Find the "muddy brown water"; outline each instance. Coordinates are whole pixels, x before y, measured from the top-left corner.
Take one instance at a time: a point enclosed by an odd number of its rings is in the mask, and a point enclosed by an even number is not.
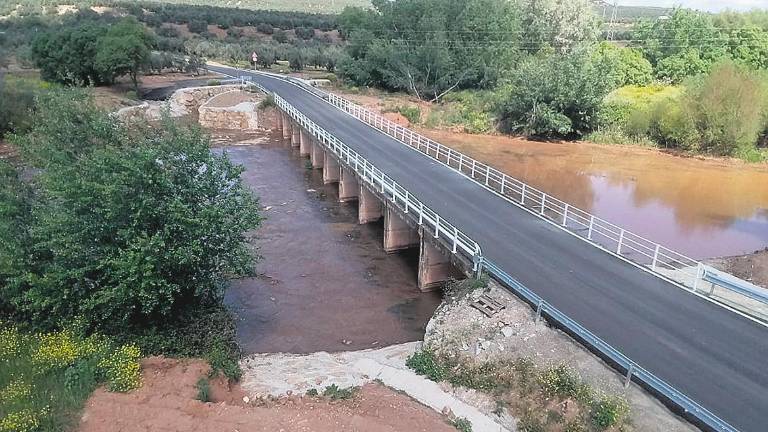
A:
[[[365,349],[423,339],[426,324],[440,301],[440,293],[421,293],[417,286],[417,249],[395,254],[384,253],[382,223],[359,225],[357,221],[357,202],[338,203],[337,185],[323,185],[321,170],[306,169],[306,160],[271,132],[268,139],[256,137],[247,145],[226,145],[215,150],[226,152],[233,161],[245,167],[244,180],[259,197],[265,219],[254,243],[261,258],[257,265],[258,276],[231,281],[225,300],[236,315],[238,339],[246,353],[277,352],[301,353]]]
[[[559,143],[537,142],[505,137],[461,134],[441,131],[422,131],[432,138],[489,164],[550,194],[643,236],[697,259],[745,254],[768,247],[768,164],[753,165],[729,161],[686,158],[650,150],[620,146],[608,146],[583,143]]]

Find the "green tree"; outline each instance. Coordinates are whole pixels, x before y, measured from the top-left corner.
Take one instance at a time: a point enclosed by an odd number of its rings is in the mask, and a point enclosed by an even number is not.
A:
[[[210,152],[208,139],[196,130],[177,127],[170,120],[157,127],[140,124],[125,125],[106,113],[98,110],[84,93],[68,90],[47,95],[38,101],[39,120],[29,133],[15,140],[28,164],[42,169],[35,180],[36,198],[31,204],[15,204],[0,211],[23,225],[21,231],[30,233],[25,241],[31,251],[11,251],[10,262],[19,262],[4,277],[8,282],[0,285],[0,296],[18,314],[39,324],[50,326],[81,316],[94,326],[124,332],[129,326],[150,326],[171,321],[174,316],[201,305],[219,304],[227,277],[248,272],[253,261],[243,235],[259,224],[258,203],[240,180],[241,168],[233,165],[226,156]],[[18,243],[4,228],[0,245]],[[25,216],[24,205],[31,205],[30,217]]]
[[[642,53],[636,49],[621,47],[608,42],[601,42],[597,47],[593,55],[593,60],[597,63],[597,67],[601,69],[618,88],[627,85],[648,85],[653,79],[653,68],[649,61],[643,57]]]
[[[42,78],[48,81],[58,82],[69,85],[85,85],[102,84],[109,81],[110,77],[106,77],[94,62],[99,48],[99,40],[107,31],[107,27],[90,23],[56,27],[43,33],[34,39],[32,46],[31,53],[35,65],[40,69]]]
[[[599,34],[599,21],[589,0],[520,0],[520,6],[522,14],[522,48],[532,54],[546,48],[553,48],[561,52],[567,51],[581,43],[596,41]]]
[[[527,59],[514,71],[508,84],[509,90],[499,107],[503,119],[510,129],[527,135],[549,137],[576,137],[584,135],[596,127],[598,119],[598,112],[604,97],[614,85],[602,72],[585,49],[565,54],[540,54]]]
[[[122,20],[118,23],[110,27],[106,34],[99,39],[99,44],[95,59],[96,66],[104,75],[112,78],[128,74],[136,90],[138,87],[138,75],[144,65],[148,62],[153,42],[153,38],[138,21],[131,17]]]

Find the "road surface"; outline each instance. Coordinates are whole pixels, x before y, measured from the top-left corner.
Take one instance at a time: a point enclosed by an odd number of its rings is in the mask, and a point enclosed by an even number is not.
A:
[[[302,89],[279,79],[226,68],[210,67],[211,70],[236,76],[248,74],[266,88],[278,94],[316,123],[362,155],[451,223],[480,244],[484,255],[541,297],[642,366],[740,430],[747,432],[767,432],[768,425],[768,328],[685,291],[661,279],[598,249],[513,205],[440,163],[369,126]]]

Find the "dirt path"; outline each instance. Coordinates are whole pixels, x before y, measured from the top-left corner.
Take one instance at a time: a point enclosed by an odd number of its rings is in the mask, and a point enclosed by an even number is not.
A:
[[[768,288],[768,247],[767,249],[749,254],[738,256],[714,259],[709,262],[714,267],[732,274],[738,277],[751,282],[756,285]]]
[[[143,387],[128,394],[111,393],[99,388],[87,402],[78,432],[100,432],[108,430],[115,432],[164,431],[206,432],[261,431],[267,432],[288,431],[338,432],[345,431],[385,432],[404,431],[411,432],[424,431],[445,432],[456,431],[439,414],[398,393],[377,384],[366,384],[353,399],[333,402],[324,399],[294,396],[266,402],[260,401],[247,404],[242,401],[242,392],[237,385],[229,389],[222,381],[211,382],[212,403],[205,403],[195,400],[196,393],[195,384],[200,377],[206,375],[209,366],[198,360],[178,360],[159,358],[148,358],[143,361]]]

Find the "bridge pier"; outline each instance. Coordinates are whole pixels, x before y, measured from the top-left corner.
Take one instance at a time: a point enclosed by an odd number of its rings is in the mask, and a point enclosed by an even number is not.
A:
[[[293,122],[291,125],[291,132],[292,130],[291,139],[291,145],[294,146],[298,145],[299,142],[300,144],[300,134],[301,126],[297,123]]]
[[[316,140],[312,140],[311,149],[311,153],[310,157],[312,168],[319,169],[323,168],[325,153],[323,149],[320,145]]]
[[[359,219],[359,224],[365,224],[379,220],[383,215],[383,204],[376,196],[365,187],[361,185],[359,195],[359,209],[358,213]]]
[[[314,139],[313,137],[307,136],[306,139],[300,139],[299,148],[300,157],[301,156],[309,156],[311,153],[313,144],[312,143]]]
[[[282,136],[284,140],[289,140],[292,134],[292,126],[290,117],[286,113],[282,113],[278,116],[281,118]]]
[[[390,206],[387,206],[384,212],[384,250],[388,253],[390,253],[416,246],[419,244],[420,237],[418,231],[410,227],[406,221],[400,217],[398,211]]]
[[[302,143],[307,142],[308,142],[313,138],[308,134],[310,133],[306,132],[303,128],[301,129],[300,130],[299,141],[298,143],[292,142],[292,146],[295,147],[300,147]]]
[[[339,189],[339,202],[346,202],[358,199],[358,194],[360,187],[357,180],[353,174],[342,167],[340,168]]]
[[[279,110],[278,110],[276,118],[276,123],[277,127],[281,132],[283,128],[283,113]]]
[[[430,234],[424,232],[423,227],[420,231],[420,249],[418,271],[418,283],[419,289],[423,292],[432,291],[441,288],[445,282],[455,279],[459,279],[463,277],[462,273],[455,267],[451,261],[450,253],[436,246],[429,240]]]
[[[340,168],[339,164],[329,151],[324,151],[323,172],[323,180],[324,184],[327,184],[337,182],[340,180]]]

